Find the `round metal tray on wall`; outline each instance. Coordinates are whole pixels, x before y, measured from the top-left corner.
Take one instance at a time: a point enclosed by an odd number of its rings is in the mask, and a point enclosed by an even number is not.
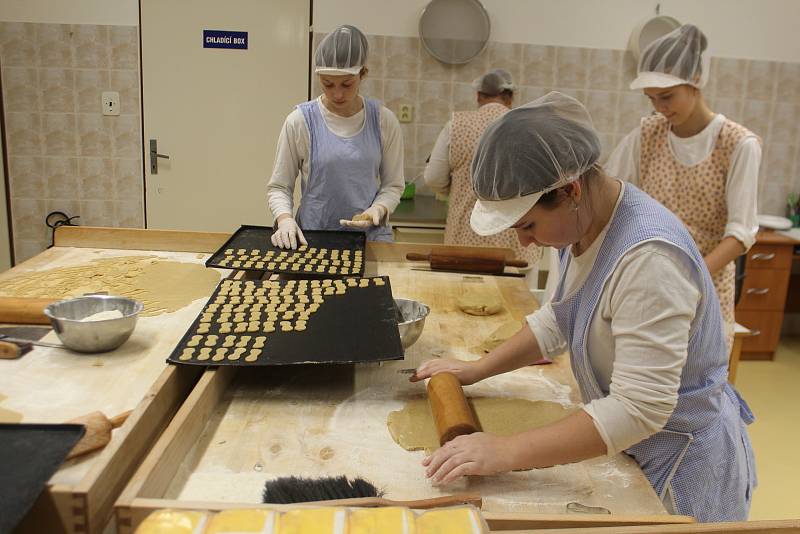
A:
[[[663,15],[659,15],[654,17],[643,20],[632,30],[628,43],[628,49],[633,55],[634,59],[638,62],[642,52],[650,43],[672,31],[680,27],[681,23],[676,19],[672,17]]]
[[[489,15],[479,0],[431,0],[424,9],[419,20],[419,35],[424,48],[434,58],[446,64],[464,64],[476,57],[486,48],[490,36],[491,26]]]

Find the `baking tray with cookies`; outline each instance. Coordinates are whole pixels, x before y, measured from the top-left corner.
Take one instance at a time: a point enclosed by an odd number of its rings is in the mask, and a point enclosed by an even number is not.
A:
[[[366,236],[365,232],[349,231],[303,231],[308,244],[299,246],[296,250],[282,249],[271,244],[271,238],[273,231],[272,227],[243,225],[206,262],[207,267],[288,274],[304,278],[336,278],[350,276],[360,277],[364,275]]]
[[[171,363],[209,366],[224,365],[242,366],[317,363],[354,363],[402,359],[404,354],[400,340],[389,278],[383,277],[310,280],[222,280],[199,315],[189,328],[168,359]]]

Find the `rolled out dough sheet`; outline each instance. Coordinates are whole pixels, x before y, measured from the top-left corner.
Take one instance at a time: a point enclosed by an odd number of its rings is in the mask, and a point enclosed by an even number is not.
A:
[[[95,259],[83,265],[23,273],[0,283],[0,295],[22,297],[59,299],[78,296],[88,293],[106,291],[110,294],[132,298],[144,303],[143,316],[152,316],[177,311],[197,299],[210,295],[220,278],[220,273],[201,264],[179,262],[160,259],[150,256],[127,256],[126,257]]]
[[[478,346],[473,349],[478,355],[482,356],[486,355],[519,332],[522,327],[522,323],[519,321],[507,321],[500,326],[495,330]]]
[[[503,436],[507,436],[556,422],[573,412],[576,408],[566,408],[560,404],[547,401],[537,401],[515,398],[489,397],[476,397],[467,399],[477,418],[481,429],[485,432]],[[390,412],[386,423],[395,442],[407,450],[424,450],[429,453],[439,447],[439,440],[427,398],[419,397],[407,401],[401,410]]]

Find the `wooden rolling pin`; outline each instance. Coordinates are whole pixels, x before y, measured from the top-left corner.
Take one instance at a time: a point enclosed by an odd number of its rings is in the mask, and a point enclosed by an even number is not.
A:
[[[29,343],[25,344],[18,344],[6,341],[0,341],[0,359],[15,359],[20,357],[32,349],[32,344]]]
[[[132,412],[128,411],[109,419],[102,413],[98,411],[68,421],[68,423],[81,424],[86,427],[86,431],[84,435],[67,456],[66,459],[71,459],[105,447],[110,442],[112,430],[121,426]]]
[[[459,380],[454,374],[444,372],[436,374],[429,379],[427,387],[429,404],[434,418],[441,446],[460,435],[470,434],[479,431],[479,426],[467,401]]]
[[[35,324],[50,325],[50,320],[44,313],[43,309],[58,299],[34,298],[6,297],[0,297],[0,323],[27,324]]]
[[[495,274],[502,274],[507,266],[524,268],[528,266],[527,262],[522,260],[507,260],[501,255],[494,254],[490,255],[476,255],[477,250],[469,255],[454,252],[422,254],[418,253],[408,253],[405,258],[409,261],[429,261],[432,270],[456,271]]]

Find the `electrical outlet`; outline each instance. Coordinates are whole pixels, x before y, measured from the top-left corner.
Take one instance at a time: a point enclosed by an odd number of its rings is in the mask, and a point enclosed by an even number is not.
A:
[[[413,106],[408,104],[402,104],[399,109],[399,114],[398,118],[399,122],[404,123],[409,123],[413,121]]]
[[[105,92],[102,92],[101,98],[101,102],[103,115],[118,116],[120,113],[120,100],[119,93],[114,91],[109,91]]]

